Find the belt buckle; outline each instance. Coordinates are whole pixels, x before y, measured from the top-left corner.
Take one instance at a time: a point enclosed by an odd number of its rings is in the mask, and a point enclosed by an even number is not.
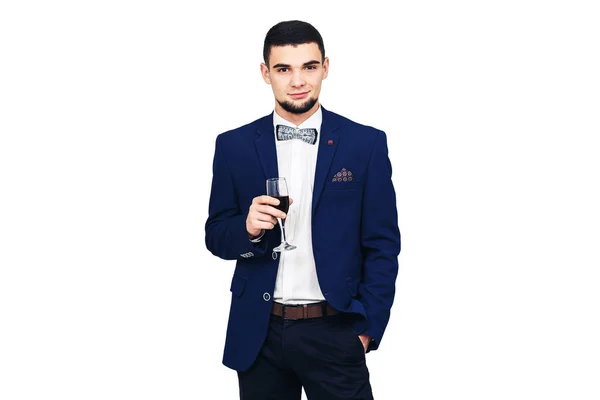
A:
[[[293,306],[283,305],[282,311],[282,315],[283,319],[292,320],[308,319],[308,304],[304,304],[303,306],[302,304],[302,316],[298,318],[294,318],[288,317],[286,316],[287,312],[286,312],[288,308],[297,308],[300,306]]]

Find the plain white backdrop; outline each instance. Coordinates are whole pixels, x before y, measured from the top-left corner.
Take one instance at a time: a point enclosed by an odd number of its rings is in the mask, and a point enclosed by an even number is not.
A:
[[[376,400],[600,399],[600,351],[600,173],[600,100],[599,13],[593,1],[482,1],[356,2],[234,2],[124,1],[2,1],[0,15],[0,399],[46,399],[237,399],[237,375],[221,364],[234,263],[216,259],[203,246],[215,136],[267,114],[273,109],[272,92],[259,75],[264,35],[277,22],[294,18],[309,21],[322,33],[331,68],[320,98],[326,108],[387,132],[397,194],[402,244],[396,302],[380,349],[367,355]]]

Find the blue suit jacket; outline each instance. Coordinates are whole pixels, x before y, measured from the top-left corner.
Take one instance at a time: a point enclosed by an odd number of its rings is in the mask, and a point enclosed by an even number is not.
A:
[[[319,283],[326,300],[339,311],[352,313],[354,330],[372,337],[368,351],[378,349],[388,322],[394,297],[400,247],[400,233],[398,228],[395,191],[393,187],[385,133],[357,123],[322,108],[322,120],[312,202],[312,243]],[[254,361],[266,336],[279,260],[273,257],[272,249],[279,244],[281,239],[279,225],[267,232],[260,243],[249,242],[245,222],[253,197],[265,194],[266,179],[279,176],[272,113],[245,126],[220,134],[216,140],[209,214],[206,224],[206,246],[215,255],[224,259],[237,261],[231,284],[232,297],[223,362],[226,366],[239,371],[247,370]],[[333,182],[333,176],[343,168],[352,172],[354,180],[345,182]]]

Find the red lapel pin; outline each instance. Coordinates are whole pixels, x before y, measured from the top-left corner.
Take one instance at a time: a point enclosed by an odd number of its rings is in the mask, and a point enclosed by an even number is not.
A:
[[[333,145],[333,140],[328,140],[328,144],[329,146]]]

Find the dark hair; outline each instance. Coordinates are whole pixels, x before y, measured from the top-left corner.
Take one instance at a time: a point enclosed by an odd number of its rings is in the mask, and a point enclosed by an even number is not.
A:
[[[322,57],[322,61],[324,61],[325,55],[325,50],[322,37],[315,27],[306,22],[295,20],[280,22],[272,27],[267,33],[264,41],[263,56],[265,64],[269,66],[269,58],[272,46],[299,45],[309,43],[316,43],[320,50]]]

